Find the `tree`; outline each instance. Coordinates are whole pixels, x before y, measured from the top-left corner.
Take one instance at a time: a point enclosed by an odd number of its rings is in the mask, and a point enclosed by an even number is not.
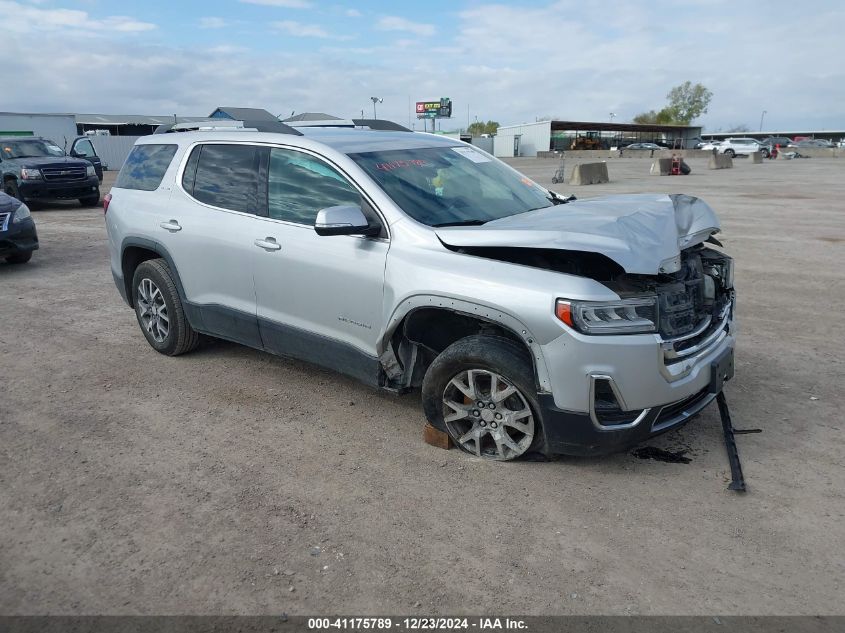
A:
[[[744,124],[739,124],[731,127],[727,132],[732,133],[747,133],[751,131],[749,126]]]
[[[689,80],[682,84],[671,89],[667,96],[669,104],[657,112],[653,110],[639,114],[633,118],[633,123],[646,124],[663,124],[686,125],[702,114],[706,113],[713,93],[701,84],[692,84]]]
[[[477,121],[469,125],[467,132],[472,136],[480,136],[483,134],[495,134],[500,124],[497,122],[488,120],[486,123],[484,122]]]
[[[658,113],[653,110],[638,115],[633,118],[633,123],[644,124],[669,124],[673,123],[672,115],[668,108],[661,109]]]
[[[671,89],[667,96],[669,102],[668,109],[671,113],[674,122],[687,126],[693,120],[702,114],[706,113],[713,93],[700,83],[692,84],[689,80],[682,84]]]

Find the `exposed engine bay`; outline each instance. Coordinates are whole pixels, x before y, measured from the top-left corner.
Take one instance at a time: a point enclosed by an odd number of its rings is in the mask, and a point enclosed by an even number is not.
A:
[[[658,301],[659,334],[665,339],[681,337],[699,329],[707,330],[705,323],[718,324],[733,298],[733,259],[714,249],[699,244],[681,251],[681,266],[677,272],[646,275],[626,273],[620,265],[604,255],[590,252],[547,249],[497,247],[451,247],[457,252],[595,279],[624,298],[656,294]]]

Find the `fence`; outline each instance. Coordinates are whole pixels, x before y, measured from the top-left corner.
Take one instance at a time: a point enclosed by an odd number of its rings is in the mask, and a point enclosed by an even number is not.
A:
[[[119,170],[122,166],[125,160],[139,136],[92,136],[89,137],[102,161],[109,170]]]

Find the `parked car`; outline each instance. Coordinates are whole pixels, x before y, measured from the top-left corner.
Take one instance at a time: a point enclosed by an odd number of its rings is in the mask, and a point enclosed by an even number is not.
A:
[[[28,207],[17,199],[0,191],[0,256],[10,263],[15,264],[27,263],[31,258],[33,251],[39,248],[36,228]]]
[[[717,145],[715,145],[717,152],[725,154],[732,157],[739,155],[749,155],[755,152],[760,152],[767,159],[770,154],[770,150],[755,139],[743,137],[734,137],[730,138],[726,138]]]
[[[708,151],[712,151],[713,149],[717,149],[721,146],[722,142],[715,140],[711,140],[703,143],[697,149],[707,150]]]
[[[629,150],[663,150],[669,148],[662,146],[655,143],[645,142],[631,143],[622,149]]]
[[[53,200],[78,199],[83,206],[93,206],[98,204],[100,199],[99,182],[94,165],[89,160],[67,156],[63,149],[50,140],[35,137],[0,138],[0,177],[2,177],[3,191],[23,202],[30,200]]]
[[[197,347],[201,333],[328,367],[394,393],[420,389],[426,419],[462,449],[484,459],[509,460],[531,453],[598,454],[619,450],[684,423],[710,403],[733,372],[734,316],[733,261],[713,245],[720,224],[713,210],[701,199],[684,195],[636,194],[576,201],[547,190],[490,155],[453,139],[407,131],[315,128],[296,130],[268,123],[271,132],[227,129],[159,134],[138,139],[104,204],[112,272],[118,291],[135,312],[141,331],[155,351],[176,357]]]
[[[805,148],[832,148],[835,146],[831,141],[823,139],[807,139],[793,143],[790,147]]]
[[[760,145],[767,147],[770,151],[779,145],[782,148],[787,147],[793,141],[787,137],[770,136],[760,141]]]

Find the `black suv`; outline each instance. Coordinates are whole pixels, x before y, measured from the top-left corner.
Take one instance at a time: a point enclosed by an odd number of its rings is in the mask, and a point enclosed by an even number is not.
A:
[[[95,167],[88,159],[78,158],[66,155],[64,150],[50,140],[34,137],[0,138],[0,174],[2,178],[2,190],[22,202],[29,200],[78,199],[83,206],[96,206],[100,200],[99,180]]]
[[[31,259],[32,252],[39,247],[35,225],[28,208],[24,203],[10,196],[0,192],[0,258],[4,258],[10,263],[25,263]]]

